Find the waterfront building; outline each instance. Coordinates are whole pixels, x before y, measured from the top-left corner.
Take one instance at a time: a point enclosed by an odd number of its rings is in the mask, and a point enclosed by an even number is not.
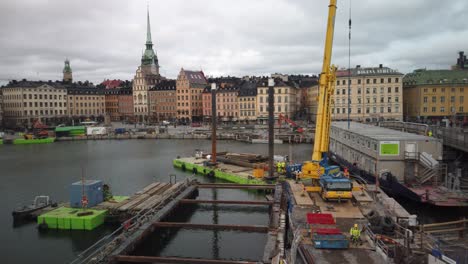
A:
[[[220,120],[224,122],[230,121],[237,122],[239,114],[238,102],[238,98],[239,88],[237,85],[233,86],[229,85],[224,85],[224,87],[217,90],[216,102],[217,108],[217,115]]]
[[[337,77],[336,81],[335,92],[332,98],[332,120],[347,120],[349,110],[350,119],[355,121],[368,122],[382,120],[397,120],[402,121],[403,113],[403,93],[402,84],[403,74],[393,69],[385,67],[381,64],[377,67],[371,67],[365,68],[358,66],[350,70],[351,74],[350,77],[348,69],[339,70],[335,73]],[[350,106],[348,110],[348,81],[350,81]]]
[[[203,100],[202,93],[204,89],[208,84],[207,80],[203,72],[204,71],[189,71],[182,68],[179,73],[176,83],[177,107],[177,119],[181,122],[187,123],[190,122],[199,122],[203,121]]]
[[[248,80],[243,82],[239,91],[238,99],[239,105],[238,110],[239,108],[239,121],[246,123],[251,122],[255,122],[257,118],[256,114],[257,90],[257,84],[256,80]]]
[[[175,121],[177,114],[176,89],[176,80],[166,80],[157,84],[149,90],[150,119],[152,122],[171,121]]]
[[[160,82],[165,79],[165,78],[160,75],[159,70],[160,66],[159,65],[158,58],[156,53],[153,49],[153,45],[151,37],[150,21],[149,16],[149,10],[147,13],[147,31],[146,42],[145,44],[146,48],[142,56],[141,60],[141,64],[136,71],[133,81],[133,88],[134,103],[133,101],[134,109],[134,113],[137,118],[139,122],[147,121],[149,116],[149,101],[148,90],[152,87]]]
[[[14,80],[2,88],[3,98],[3,108],[5,125],[9,127],[24,126],[30,127],[35,120],[39,120],[44,123],[55,122],[62,118],[67,116],[68,112],[67,107],[67,91],[61,82],[56,82],[28,81],[24,79],[21,81]]]
[[[293,83],[289,82],[285,82],[280,78],[275,79],[274,96],[274,115],[276,120],[280,114],[288,118],[293,118],[297,108],[296,100],[298,89]],[[257,120],[263,123],[267,122],[268,116],[268,92],[267,79],[263,78],[258,82],[257,87]]]
[[[130,87],[123,87],[118,89],[119,93],[118,98],[118,110],[120,118],[120,120],[125,121],[132,121],[134,118],[134,112],[132,88]]]
[[[319,86],[320,85],[316,84],[309,87],[307,87],[306,96],[306,109],[309,121],[311,121],[315,123],[317,117],[317,113],[318,105]]]
[[[70,64],[70,62],[67,58],[64,63],[65,63],[63,71],[63,82],[72,83],[73,80],[72,75],[72,70]]]
[[[404,113],[406,121],[436,122],[447,117],[453,122],[460,122],[465,121],[468,114],[468,71],[459,69],[453,70],[434,70],[418,69],[406,75],[403,80],[404,102]]]
[[[104,91],[105,99],[105,114],[110,117],[111,122],[112,121],[118,121],[122,118],[120,118],[119,107],[119,99],[120,93],[119,88],[113,88],[109,89],[105,89]]]
[[[78,119],[80,121],[84,121],[85,118],[94,120],[103,121],[106,112],[105,101],[105,90],[101,88],[97,88],[93,86],[87,86],[81,85],[73,84],[66,87],[67,94],[67,98],[68,112],[70,117],[74,119]]]

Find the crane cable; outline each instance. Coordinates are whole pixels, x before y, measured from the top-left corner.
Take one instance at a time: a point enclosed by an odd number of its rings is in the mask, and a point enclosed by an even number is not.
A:
[[[350,124],[351,100],[350,96],[351,90],[351,27],[352,23],[351,16],[351,4],[352,0],[350,0],[349,3],[349,19],[348,23],[349,27],[348,42],[348,90],[347,111],[347,123],[348,131],[350,128]]]

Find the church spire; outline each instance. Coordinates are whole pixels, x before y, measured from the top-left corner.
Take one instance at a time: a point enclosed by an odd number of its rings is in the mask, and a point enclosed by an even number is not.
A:
[[[148,45],[152,45],[151,34],[150,22],[149,13],[149,7],[147,10],[147,37],[146,44]]]

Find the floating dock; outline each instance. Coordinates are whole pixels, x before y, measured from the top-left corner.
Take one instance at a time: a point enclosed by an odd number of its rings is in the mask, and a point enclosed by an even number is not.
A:
[[[38,226],[47,225],[43,228],[53,229],[72,230],[92,230],[103,224],[107,211],[108,210],[82,209],[61,207],[41,215],[37,219]]]
[[[163,206],[153,208],[145,212],[141,212],[127,221],[117,230],[80,254],[79,258],[71,263],[218,263],[225,264],[230,263],[234,264],[257,263],[271,263],[273,258],[278,258],[284,246],[281,242],[285,233],[285,220],[281,213],[286,208],[281,208],[281,202],[283,197],[281,184],[273,185],[269,184],[259,185],[225,184],[202,184],[195,182],[185,181],[181,184],[185,187],[177,192],[173,192],[170,200]],[[149,256],[134,255],[135,250],[145,241],[147,237],[160,228],[190,229],[207,230],[230,230],[238,232],[246,232],[265,233],[267,237],[262,259],[255,261],[211,259],[202,259],[175,257]],[[211,224],[180,222],[171,222],[167,219],[178,207],[189,204],[219,204],[269,206],[270,216],[267,225],[239,225]],[[207,189],[262,189],[271,190],[273,200],[269,201],[202,200],[195,199],[199,189]]]
[[[173,166],[194,174],[201,175],[209,176],[210,174],[216,178],[222,179],[232,183],[243,184],[267,184],[264,180],[257,178],[253,177],[253,167],[248,167],[220,162],[217,163],[216,167],[212,167],[204,165],[210,161],[205,158],[185,157],[187,158],[178,158],[173,160]]]

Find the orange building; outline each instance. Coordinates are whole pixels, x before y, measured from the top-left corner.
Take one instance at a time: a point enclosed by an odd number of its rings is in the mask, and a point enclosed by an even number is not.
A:
[[[177,119],[181,122],[185,123],[192,122],[201,122],[203,118],[203,114],[202,93],[204,89],[207,85],[207,80],[204,75],[203,71],[187,71],[182,68],[178,76],[176,83],[177,107]]]
[[[150,106],[150,118],[153,122],[170,121],[175,121],[177,112],[176,93],[176,80],[166,80],[156,85],[149,90]]]

